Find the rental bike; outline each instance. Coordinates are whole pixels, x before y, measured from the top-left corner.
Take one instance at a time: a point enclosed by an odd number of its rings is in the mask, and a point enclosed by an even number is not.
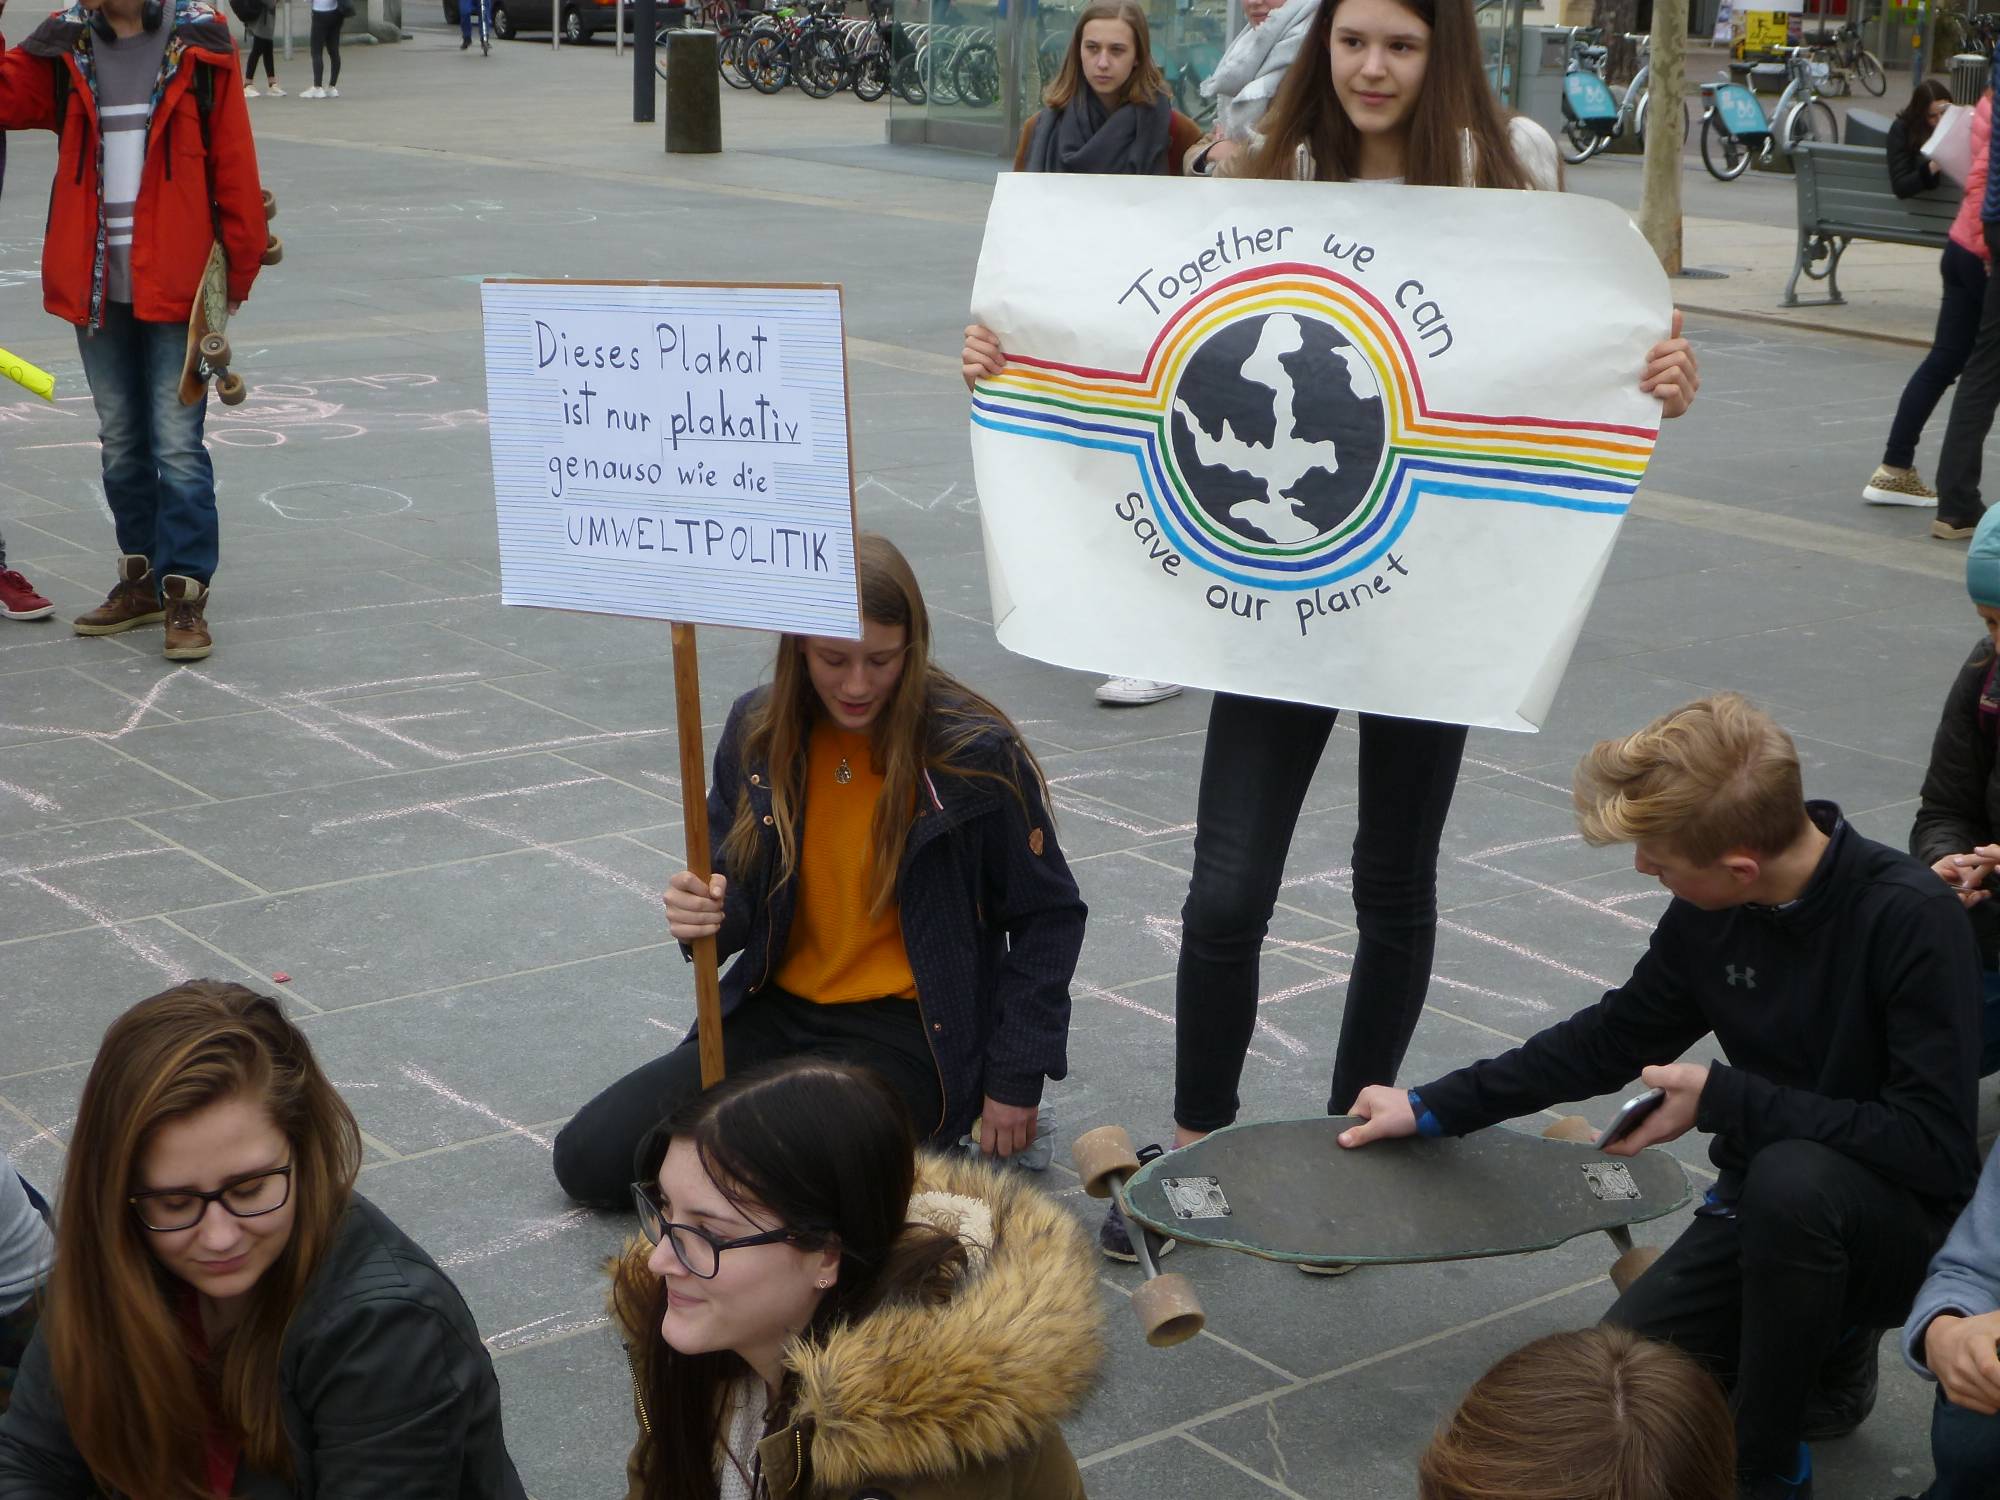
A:
[[[1761,103],[1750,90],[1725,78],[1702,87],[1706,102],[1701,133],[1701,154],[1706,169],[1720,181],[1731,181],[1741,176],[1754,161],[1766,165],[1789,157],[1792,147],[1805,141],[1833,143],[1839,138],[1834,113],[1819,95],[1810,49],[1802,46],[1777,49],[1785,55],[1788,82],[1770,117],[1766,118]]]
[[[1628,135],[1643,145],[1650,107],[1650,69],[1651,35],[1627,32],[1624,39],[1639,47],[1640,68],[1608,117],[1603,109],[1612,92],[1599,73],[1573,52],[1571,68],[1565,74],[1565,126],[1560,147],[1564,160],[1575,166],[1608,148],[1612,142]],[[1686,100],[1681,100],[1682,140],[1686,139],[1691,119]]]

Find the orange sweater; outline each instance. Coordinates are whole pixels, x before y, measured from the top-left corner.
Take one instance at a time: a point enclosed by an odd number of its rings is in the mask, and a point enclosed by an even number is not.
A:
[[[916,987],[901,931],[899,909],[893,904],[880,918],[869,915],[868,898],[872,874],[871,821],[884,782],[872,763],[869,736],[845,731],[823,720],[814,725],[809,736],[804,827],[799,850],[796,903],[786,954],[773,980],[784,991],[818,1003],[835,1004],[889,997],[915,999]],[[838,780],[843,761],[849,769],[849,781]]]

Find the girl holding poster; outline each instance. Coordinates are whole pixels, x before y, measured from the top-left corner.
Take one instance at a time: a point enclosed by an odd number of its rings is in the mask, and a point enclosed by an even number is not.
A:
[[[1322,6],[1264,121],[1256,148],[1225,163],[1221,171],[1250,177],[1549,190],[1559,188],[1558,159],[1550,137],[1531,121],[1509,119],[1494,99],[1481,59],[1472,0],[1330,0]],[[1177,974],[1176,1145],[1184,1145],[1236,1119],[1241,1070],[1257,1019],[1260,951],[1277,898],[1293,831],[1337,714],[1333,709],[1217,692],[1211,707]],[[1358,934],[1328,1104],[1341,1113],[1365,1086],[1394,1080],[1424,1004],[1436,942],[1436,858],[1466,739],[1466,727],[1362,713],[1359,720],[1359,787],[1351,879]],[[1640,384],[1671,418],[1685,412],[1697,387],[1695,360],[1675,314],[1671,336],[1652,348]],[[962,362],[967,383],[1002,372],[1006,356],[991,329],[969,327]],[[1101,1232],[1101,1249],[1114,1259],[1133,1259],[1127,1229],[1114,1207]]]
[[[950,1141],[978,1122],[981,1149],[1005,1157],[1033,1144],[1044,1079],[1065,1077],[1070,981],[1082,942],[1086,910],[1055,839],[1040,767],[1003,711],[932,663],[928,613],[907,559],[884,537],[862,534],[855,550],[864,638],[781,636],[770,686],[748,692],[732,706],[717,749],[708,797],[711,827],[726,831],[709,882],[685,870],[673,876],[664,898],[670,933],[682,943],[713,935],[720,958],[739,955],[720,983],[728,1071],[766,1060],[809,1054],[867,1065],[894,1086],[922,1135]],[[625,1205],[641,1140],[702,1087],[695,1036],[627,1075],[586,1104],[555,1139],[557,1180],[579,1203]]]

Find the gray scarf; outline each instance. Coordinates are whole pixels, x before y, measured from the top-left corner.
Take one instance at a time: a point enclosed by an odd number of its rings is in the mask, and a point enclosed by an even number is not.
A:
[[[1133,102],[1108,112],[1094,92],[1084,85],[1062,109],[1046,108],[1037,116],[1026,161],[1028,171],[1128,175],[1165,175],[1169,170],[1167,158],[1172,112],[1171,99],[1164,94],[1150,103]]]
[[[1297,55],[1318,11],[1320,0],[1289,0],[1259,25],[1243,29],[1230,44],[1212,74],[1201,85],[1202,96],[1219,101],[1216,129],[1218,138],[1245,142],[1268,108],[1283,77]]]

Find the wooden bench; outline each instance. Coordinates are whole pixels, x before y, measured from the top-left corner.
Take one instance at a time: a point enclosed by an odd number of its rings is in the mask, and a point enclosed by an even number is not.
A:
[[[1849,243],[1858,239],[1925,247],[1943,251],[1963,193],[1951,183],[1908,199],[1897,199],[1890,184],[1884,148],[1804,142],[1792,148],[1797,196],[1797,253],[1782,305],[1786,307],[1840,305],[1846,301],[1837,284],[1837,266]],[[1803,303],[1796,293],[1800,276],[1827,282],[1828,296]]]

